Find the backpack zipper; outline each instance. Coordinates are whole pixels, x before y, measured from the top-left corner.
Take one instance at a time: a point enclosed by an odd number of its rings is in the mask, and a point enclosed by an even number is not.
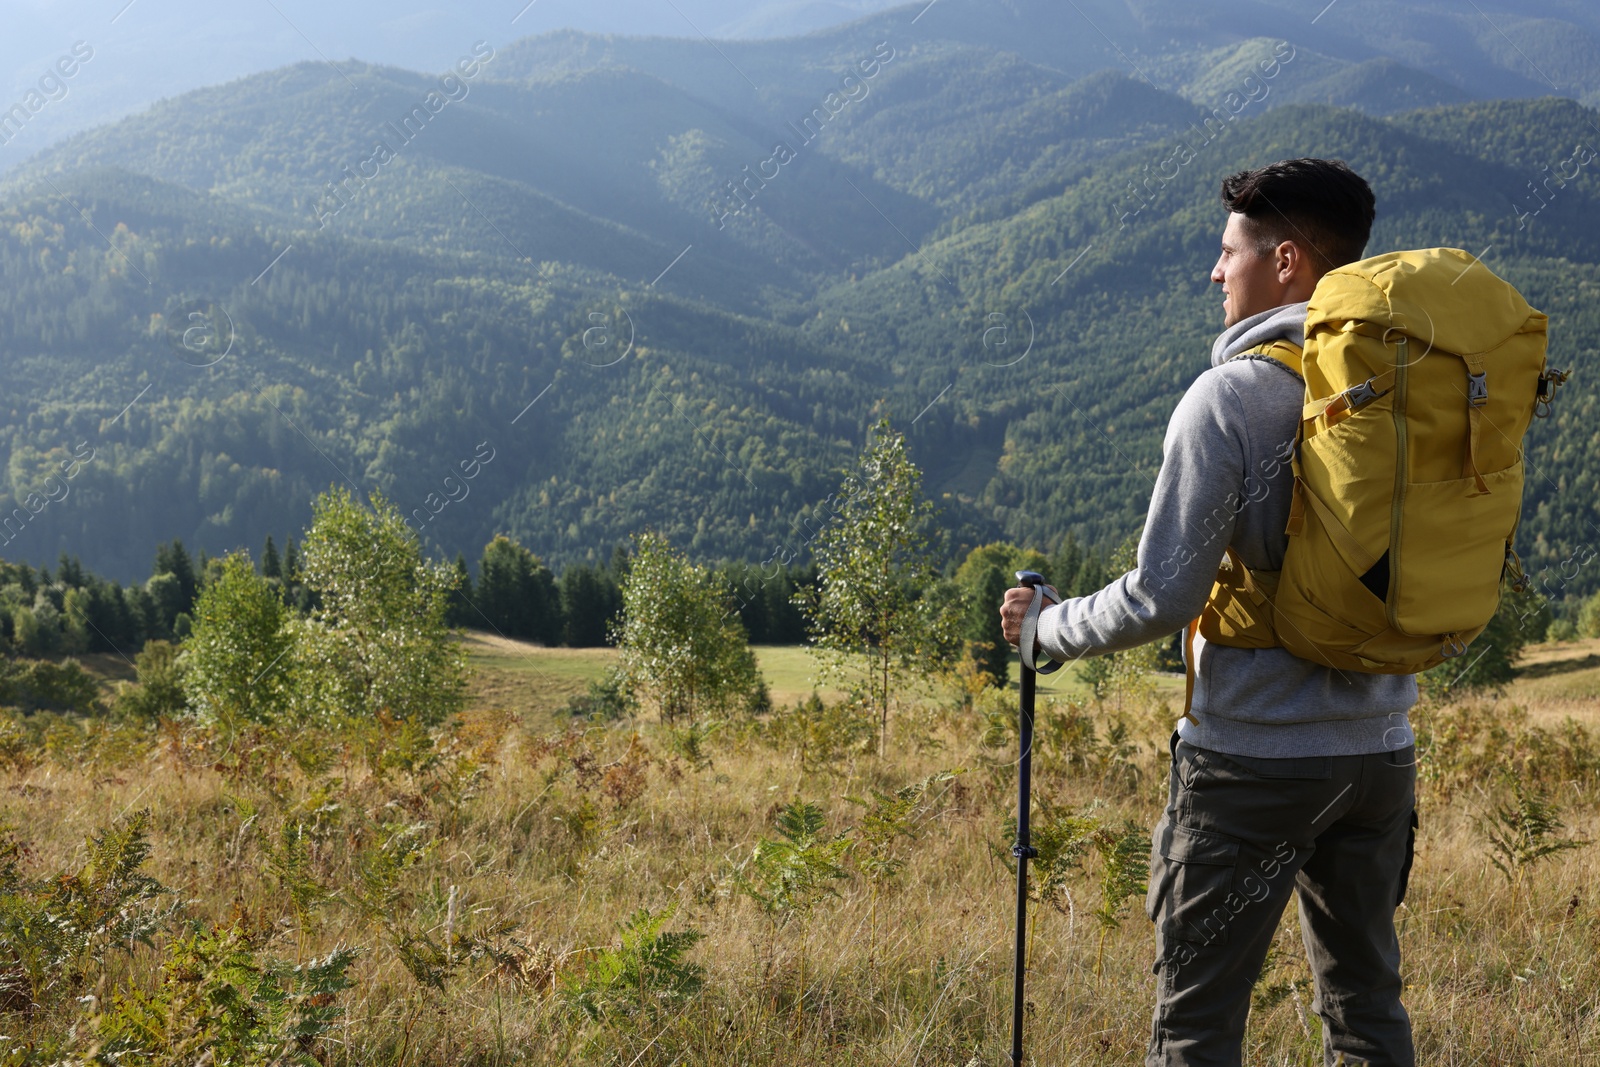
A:
[[[1396,467],[1391,509],[1390,556],[1390,583],[1386,607],[1387,619],[1391,628],[1398,633],[1403,633],[1397,618],[1401,570],[1398,552],[1401,535],[1403,508],[1408,478],[1408,443],[1406,421],[1409,339],[1403,334],[1396,345],[1396,368],[1392,414],[1396,435]]]

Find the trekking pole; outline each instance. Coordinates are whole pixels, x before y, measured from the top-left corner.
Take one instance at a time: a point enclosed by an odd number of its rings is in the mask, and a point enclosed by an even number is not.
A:
[[[1048,588],[1053,597],[1054,592],[1038,572],[1018,571],[1018,584],[1033,589],[1033,600],[1022,623],[1018,647],[1021,660],[1019,726],[1020,741],[1019,790],[1016,843],[1011,851],[1017,860],[1017,907],[1014,978],[1012,1045],[1011,1058],[1013,1067],[1023,1067],[1023,1020],[1025,1007],[1026,925],[1028,860],[1037,856],[1037,851],[1031,846],[1029,822],[1031,799],[1031,762],[1034,724],[1036,675],[1058,670],[1062,663],[1036,664],[1033,653],[1038,617]]]

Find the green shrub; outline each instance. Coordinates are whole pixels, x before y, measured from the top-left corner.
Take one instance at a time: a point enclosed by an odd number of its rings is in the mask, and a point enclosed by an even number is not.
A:
[[[637,707],[622,674],[614,669],[609,669],[599,680],[589,682],[585,693],[570,697],[564,711],[574,718],[595,721],[612,721],[631,715]]]
[[[1562,618],[1552,621],[1546,630],[1545,637],[1546,642],[1567,642],[1575,640],[1578,636],[1578,630],[1574,623],[1570,620]]]
[[[1472,642],[1461,656],[1449,659],[1418,676],[1419,687],[1425,696],[1435,700],[1447,699],[1463,692],[1500,690],[1514,678],[1514,666],[1527,643],[1543,637],[1549,625],[1549,610],[1543,600],[1530,593],[1518,594],[1507,592],[1502,597],[1498,609],[1483,632]]]
[[[771,748],[793,750],[803,770],[828,767],[848,756],[870,753],[876,732],[874,718],[869,708],[856,700],[827,704],[814,691],[809,698],[769,717],[763,725],[761,736]]]
[[[184,673],[178,654],[178,647],[164,640],[150,640],[136,658],[137,684],[121,686],[114,706],[118,713],[135,720],[150,722],[176,718],[188,708],[183,688]]]
[[[1600,745],[1589,728],[1569,718],[1553,728],[1529,724],[1527,712],[1515,705],[1476,703],[1454,706],[1420,706],[1411,712],[1410,721],[1416,740],[1420,784],[1448,796],[1459,790],[1471,790],[1508,772],[1530,788],[1551,789],[1569,782],[1588,789],[1600,782]]]
[[[100,687],[96,680],[76,660],[69,658],[58,663],[44,660],[0,660],[0,705],[14,706],[28,712],[44,710],[65,711],[88,714],[99,710]]]
[[[1580,636],[1587,638],[1600,637],[1600,593],[1596,593],[1584,601],[1580,609],[1576,628]]]

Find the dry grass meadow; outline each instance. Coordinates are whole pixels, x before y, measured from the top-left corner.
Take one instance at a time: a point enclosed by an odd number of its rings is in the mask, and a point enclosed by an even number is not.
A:
[[[1006,821],[1014,806],[1014,690],[966,706],[950,693],[896,711],[886,760],[870,754],[856,719],[834,705],[796,712],[811,670],[802,650],[760,651],[780,711],[765,720],[673,731],[653,722],[574,722],[562,709],[605,665],[609,653],[542,649],[471,636],[475,694],[468,715],[432,743],[390,728],[357,739],[305,732],[220,738],[189,731],[19,718],[0,739],[0,824],[10,825],[19,884],[38,886],[85,868],[86,838],[149,813],[143,871],[170,891],[127,907],[164,912],[148,944],[100,936],[44,971],[0,975],[0,1065],[80,1058],[138,1008],[154,1054],[120,1062],[177,1063],[226,1017],[277,1018],[227,998],[248,980],[201,974],[217,954],[174,954],[173,942],[208,934],[260,975],[280,959],[279,988],[292,990],[337,948],[355,949],[347,980],[289,1002],[300,1018],[322,1020],[274,1056],[337,1065],[544,1063],[996,1066],[1008,1061],[1013,882]],[[1422,831],[1408,901],[1398,916],[1421,1063],[1437,1066],[1600,1063],[1600,902],[1593,849],[1600,770],[1600,641],[1536,647],[1507,693],[1419,711]],[[1142,1063],[1152,996],[1152,938],[1139,895],[1107,875],[1114,850],[1086,847],[1076,868],[1064,866],[1033,912],[1028,1030],[1036,1064]],[[1164,799],[1172,679],[1144,698],[1096,708],[1071,683],[1042,697],[1035,819],[1062,832],[1091,818],[1103,842],[1152,826]],[[1291,908],[1255,994],[1246,1063],[1321,1063],[1307,973]],[[796,797],[816,805],[822,824],[784,838],[777,824]],[[1509,823],[1492,815],[1520,791],[1542,808]],[[1506,874],[1493,864],[1492,833],[1508,841]],[[1579,844],[1540,857],[1541,847],[1566,838]],[[1564,829],[1528,819],[1556,811]]]

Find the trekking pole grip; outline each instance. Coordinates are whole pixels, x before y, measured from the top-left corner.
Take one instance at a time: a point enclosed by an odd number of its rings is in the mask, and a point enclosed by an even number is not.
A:
[[[1032,601],[1022,621],[1018,644],[1018,649],[1023,669],[1023,685],[1029,685],[1029,676],[1034,673],[1045,674],[1053,673],[1063,665],[1059,662],[1036,663],[1034,651],[1038,629],[1038,619],[1047,595],[1054,601],[1059,601],[1059,597],[1042,575],[1034,571],[1017,571],[1016,575],[1019,585],[1033,590]]]

